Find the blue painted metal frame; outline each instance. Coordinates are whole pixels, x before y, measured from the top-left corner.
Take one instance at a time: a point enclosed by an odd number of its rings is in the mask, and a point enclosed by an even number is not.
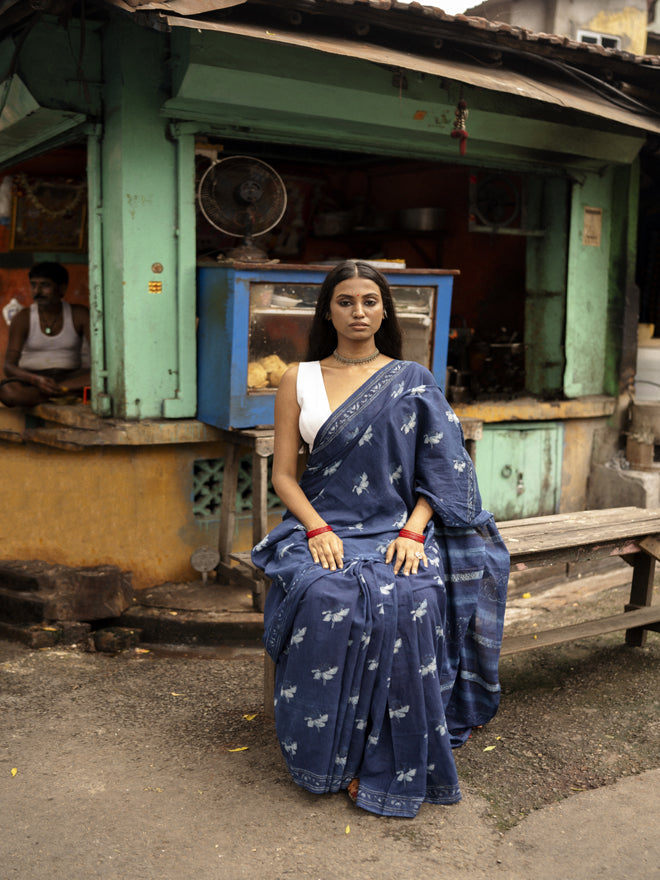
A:
[[[268,269],[262,267],[251,269],[220,266],[199,266],[197,272],[198,310],[198,403],[197,418],[206,423],[223,428],[244,428],[273,424],[275,390],[270,394],[247,394],[247,380],[251,282],[321,284],[327,272],[317,269],[285,267]],[[422,272],[385,273],[391,286],[432,286],[436,288],[434,325],[432,337],[432,355],[430,368],[440,387],[444,389],[449,336],[453,274],[426,274]]]

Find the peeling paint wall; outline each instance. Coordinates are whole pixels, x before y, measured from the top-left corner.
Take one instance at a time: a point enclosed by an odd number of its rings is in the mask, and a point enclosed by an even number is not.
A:
[[[0,520],[0,556],[4,559],[37,559],[74,566],[113,564],[132,572],[134,588],[141,589],[168,581],[186,581],[198,576],[189,563],[193,551],[203,545],[218,546],[218,522],[207,524],[193,517],[193,464],[196,459],[221,457],[224,448],[218,443],[80,450],[71,452],[40,445],[0,442],[3,465],[3,506],[12,513]],[[238,550],[251,546],[250,522],[239,523]]]
[[[600,33],[616,35],[621,37],[621,49],[637,54],[644,54],[646,50],[647,28],[647,16],[646,11],[628,6],[622,10],[613,13],[599,12],[587,25],[588,29]]]
[[[645,0],[636,0],[623,4],[618,0],[609,3],[604,0],[583,0],[583,2],[558,4],[558,9],[555,24],[557,32],[566,34],[575,39],[579,29],[621,37],[621,49],[637,54],[644,54],[646,47],[647,10]]]
[[[621,49],[636,54],[644,54],[646,50],[647,28],[647,0],[630,0],[626,3],[616,0],[559,0],[550,3],[545,0],[510,0],[506,2],[499,0],[488,0],[478,6],[471,8],[468,13],[542,33],[556,33],[577,40],[579,30],[591,31],[595,33],[621,37]]]

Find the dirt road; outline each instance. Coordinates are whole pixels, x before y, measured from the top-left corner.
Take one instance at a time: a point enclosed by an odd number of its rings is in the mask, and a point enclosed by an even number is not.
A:
[[[194,880],[409,880],[426,877],[519,880],[660,878],[660,635],[651,635],[646,649],[626,648],[619,634],[505,659],[502,664],[503,700],[497,718],[456,753],[464,800],[454,807],[424,806],[415,820],[383,819],[356,809],[344,794],[315,797],[293,786],[281,761],[272,726],[262,711],[262,653],[256,648],[221,653],[210,659],[164,656],[149,650],[113,656],[62,649],[33,650],[0,641],[0,875],[3,879]]]

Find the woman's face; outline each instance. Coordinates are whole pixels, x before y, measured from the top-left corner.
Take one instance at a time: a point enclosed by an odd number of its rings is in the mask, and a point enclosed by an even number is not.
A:
[[[330,318],[339,337],[343,337],[352,342],[362,341],[373,337],[380,327],[383,319],[383,304],[380,289],[374,281],[364,277],[353,277],[338,283],[334,289],[330,303]]]

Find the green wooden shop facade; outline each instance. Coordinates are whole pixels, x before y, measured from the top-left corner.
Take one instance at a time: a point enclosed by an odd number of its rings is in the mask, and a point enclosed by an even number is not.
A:
[[[649,131],[660,132],[660,121],[609,105],[597,96],[557,89],[544,99],[542,84],[442,58],[442,51],[414,54],[363,41],[317,39],[247,24],[204,29],[181,24],[156,31],[131,14],[111,12],[103,22],[59,21],[44,15],[25,32],[6,33],[0,45],[4,101],[0,122],[0,164],[6,172],[27,159],[72,142],[85,143],[88,196],[87,252],[92,328],[92,411],[103,419],[159,423],[158,444],[189,441],[197,411],[195,155],[200,139],[240,146],[244,154],[291,147],[360,156],[507,174],[524,179],[523,315],[527,398],[455,404],[458,413],[483,420],[485,437],[477,443],[477,468],[485,500],[503,518],[582,508],[588,505],[588,481],[595,448],[611,451],[618,442],[622,395],[633,376],[637,316],[634,284],[640,151]],[[451,134],[457,103],[463,96],[469,105],[469,140],[464,158]],[[506,236],[480,231],[485,271]],[[464,270],[445,249],[441,268]],[[516,444],[524,466],[508,461]],[[588,225],[595,212],[596,232]]]

